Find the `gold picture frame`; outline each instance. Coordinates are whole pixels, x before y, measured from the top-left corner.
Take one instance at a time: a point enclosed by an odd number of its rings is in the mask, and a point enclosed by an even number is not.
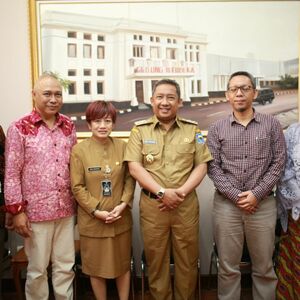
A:
[[[31,57],[31,66],[32,82],[34,82],[37,78],[41,72],[41,51],[42,51],[40,31],[41,22],[40,7],[45,4],[50,5],[64,4],[73,6],[71,5],[106,4],[141,4],[141,3],[157,5],[157,4],[174,3],[174,4],[181,3],[194,3],[203,2],[212,3],[216,2],[220,3],[225,2],[248,2],[246,3],[257,2],[258,3],[263,1],[257,0],[248,1],[238,0],[233,1],[221,0],[217,1],[213,0],[208,0],[204,1],[198,0],[183,1],[163,0],[165,1],[157,0],[142,0],[144,1],[136,0],[127,1],[117,0],[103,1],[99,0],[95,1],[73,0],[68,1],[66,0],[28,0],[30,20],[30,35]],[[129,137],[129,131],[118,131],[112,133],[114,136],[126,139]],[[91,135],[87,132],[78,132],[78,137],[81,139]],[[266,2],[281,2],[290,3],[297,2],[297,0],[286,1],[274,0],[267,0]],[[300,102],[300,97],[298,92],[298,107]],[[299,45],[299,35],[296,39]],[[298,78],[299,76],[299,66],[298,68]],[[234,30],[233,32],[227,34],[234,34]],[[299,59],[299,52],[298,57]]]

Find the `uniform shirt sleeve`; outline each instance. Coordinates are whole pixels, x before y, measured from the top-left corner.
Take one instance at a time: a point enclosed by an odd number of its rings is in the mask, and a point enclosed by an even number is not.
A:
[[[21,181],[22,175],[22,170],[25,162],[24,141],[22,136],[17,127],[14,124],[9,127],[5,147],[5,201],[6,205],[20,204],[24,202],[22,195],[22,185]]]
[[[142,150],[142,140],[141,135],[139,130],[135,125],[131,131],[130,135],[126,149],[125,154],[124,161],[129,161],[138,162],[142,163],[143,159]]]
[[[121,202],[125,202],[131,209],[132,207],[132,206],[134,195],[135,187],[136,183],[135,179],[131,176],[129,172],[127,160],[122,162],[125,164],[125,169],[124,184],[123,191],[121,199]],[[124,149],[123,153],[125,153],[126,145],[124,142]]]
[[[286,147],[285,140],[281,126],[278,120],[274,119],[271,134],[271,148],[273,157],[272,162],[263,176],[259,183],[252,191],[255,196],[259,201],[265,198],[272,190],[280,178],[284,168],[286,157]]]
[[[99,200],[92,196],[86,187],[85,180],[85,169],[82,160],[82,153],[78,150],[77,150],[75,145],[71,153],[70,167],[71,185],[72,191],[76,200],[85,211],[90,214],[94,211],[99,204]]]
[[[212,157],[210,152],[206,144],[203,136],[200,130],[200,129],[197,128],[195,134],[195,143],[196,147],[195,160],[194,159],[195,166],[196,166],[200,164],[205,163],[212,160]]]
[[[125,202],[131,209],[132,207],[132,205],[134,196],[134,192],[136,183],[134,179],[130,174],[128,168],[127,162],[123,162],[126,164],[124,183],[123,194],[122,192],[121,202]]]
[[[218,132],[217,128],[214,123],[209,129],[208,133],[207,140],[208,147],[213,157],[213,160],[209,162],[208,167],[208,175],[213,182],[217,190],[221,193],[227,198],[236,203],[238,199],[238,195],[242,192],[233,186],[227,178],[222,168],[222,163],[220,154],[221,150],[221,144],[218,137]]]

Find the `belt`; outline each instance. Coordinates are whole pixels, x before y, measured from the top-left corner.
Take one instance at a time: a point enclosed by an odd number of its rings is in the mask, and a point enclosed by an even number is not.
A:
[[[156,194],[153,193],[143,188],[142,191],[142,192],[150,198],[153,199],[158,200],[159,199]]]

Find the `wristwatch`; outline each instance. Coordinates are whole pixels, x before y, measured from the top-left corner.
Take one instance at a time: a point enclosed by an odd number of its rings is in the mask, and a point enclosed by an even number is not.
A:
[[[161,187],[160,189],[156,194],[156,195],[158,199],[162,199],[163,198],[165,193],[165,189]]]

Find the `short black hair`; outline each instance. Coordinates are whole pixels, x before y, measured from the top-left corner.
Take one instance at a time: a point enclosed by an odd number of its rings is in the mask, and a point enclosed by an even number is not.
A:
[[[227,89],[229,88],[229,84],[232,78],[238,76],[245,76],[249,78],[251,82],[253,88],[256,89],[256,85],[255,80],[253,76],[253,75],[246,71],[237,71],[230,75],[227,85]]]
[[[181,93],[179,84],[174,80],[170,79],[162,79],[155,83],[155,84],[152,91],[152,97],[154,94],[156,89],[159,85],[168,84],[174,86],[176,88],[176,92],[178,96],[179,99],[181,99]]]

